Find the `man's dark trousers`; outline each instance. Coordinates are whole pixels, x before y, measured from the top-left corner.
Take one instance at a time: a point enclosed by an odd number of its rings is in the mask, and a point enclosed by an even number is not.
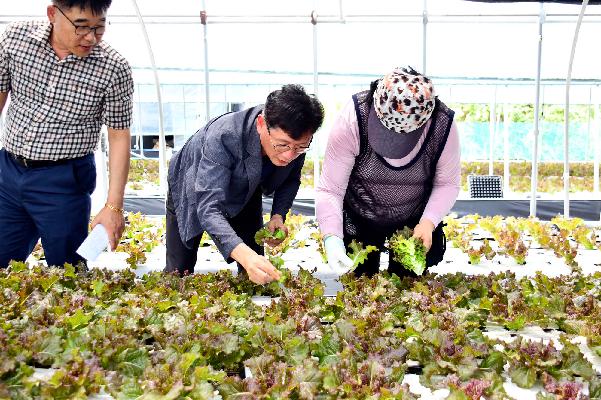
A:
[[[41,238],[47,263],[52,266],[62,266],[66,262],[75,265],[82,261],[76,250],[87,235],[91,209],[91,195],[96,185],[96,172],[93,154],[78,158],[64,161],[56,165],[37,167],[26,167],[17,162],[5,149],[0,149],[0,268],[6,267],[10,260],[24,261],[32,251],[39,238]]]

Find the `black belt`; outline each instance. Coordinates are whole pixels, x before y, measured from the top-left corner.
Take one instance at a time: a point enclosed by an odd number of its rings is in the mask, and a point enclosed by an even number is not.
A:
[[[28,159],[22,156],[13,154],[13,153],[6,151],[10,156],[14,160],[20,165],[27,168],[36,168],[54,166],[64,164],[73,159],[46,160],[36,160]]]

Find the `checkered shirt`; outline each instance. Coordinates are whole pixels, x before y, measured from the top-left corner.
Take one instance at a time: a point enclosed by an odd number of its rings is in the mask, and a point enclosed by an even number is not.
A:
[[[34,160],[53,160],[79,157],[94,152],[97,146],[102,123],[116,130],[128,129],[132,121],[133,80],[129,64],[120,54],[103,41],[96,46],[88,57],[82,58],[72,54],[60,61],[50,44],[49,39],[52,28],[49,22],[19,22],[9,25],[0,37],[0,92],[11,92],[4,129],[3,146],[10,152]]]

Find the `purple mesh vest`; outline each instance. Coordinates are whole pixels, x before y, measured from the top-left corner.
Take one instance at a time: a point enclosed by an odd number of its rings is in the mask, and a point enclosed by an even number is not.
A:
[[[394,167],[387,163],[385,159],[375,153],[369,144],[367,136],[367,124],[370,104],[368,100],[369,90],[352,95],[359,126],[360,150],[351,173],[344,201],[344,209],[352,215],[376,226],[389,226],[400,225],[410,221],[417,223],[423,212],[432,190],[436,166],[447,140],[454,114],[444,103],[437,99],[430,126],[420,150],[414,158],[406,166]]]

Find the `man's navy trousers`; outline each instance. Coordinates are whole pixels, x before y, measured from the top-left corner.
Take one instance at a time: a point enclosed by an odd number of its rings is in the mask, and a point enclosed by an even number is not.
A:
[[[77,158],[52,162],[24,160],[0,148],[0,268],[6,268],[10,260],[23,261],[27,258],[40,238],[48,265],[55,266],[63,266],[65,262],[75,265],[84,260],[75,251],[87,236],[91,209],[91,195],[96,185],[96,170],[93,154]]]

